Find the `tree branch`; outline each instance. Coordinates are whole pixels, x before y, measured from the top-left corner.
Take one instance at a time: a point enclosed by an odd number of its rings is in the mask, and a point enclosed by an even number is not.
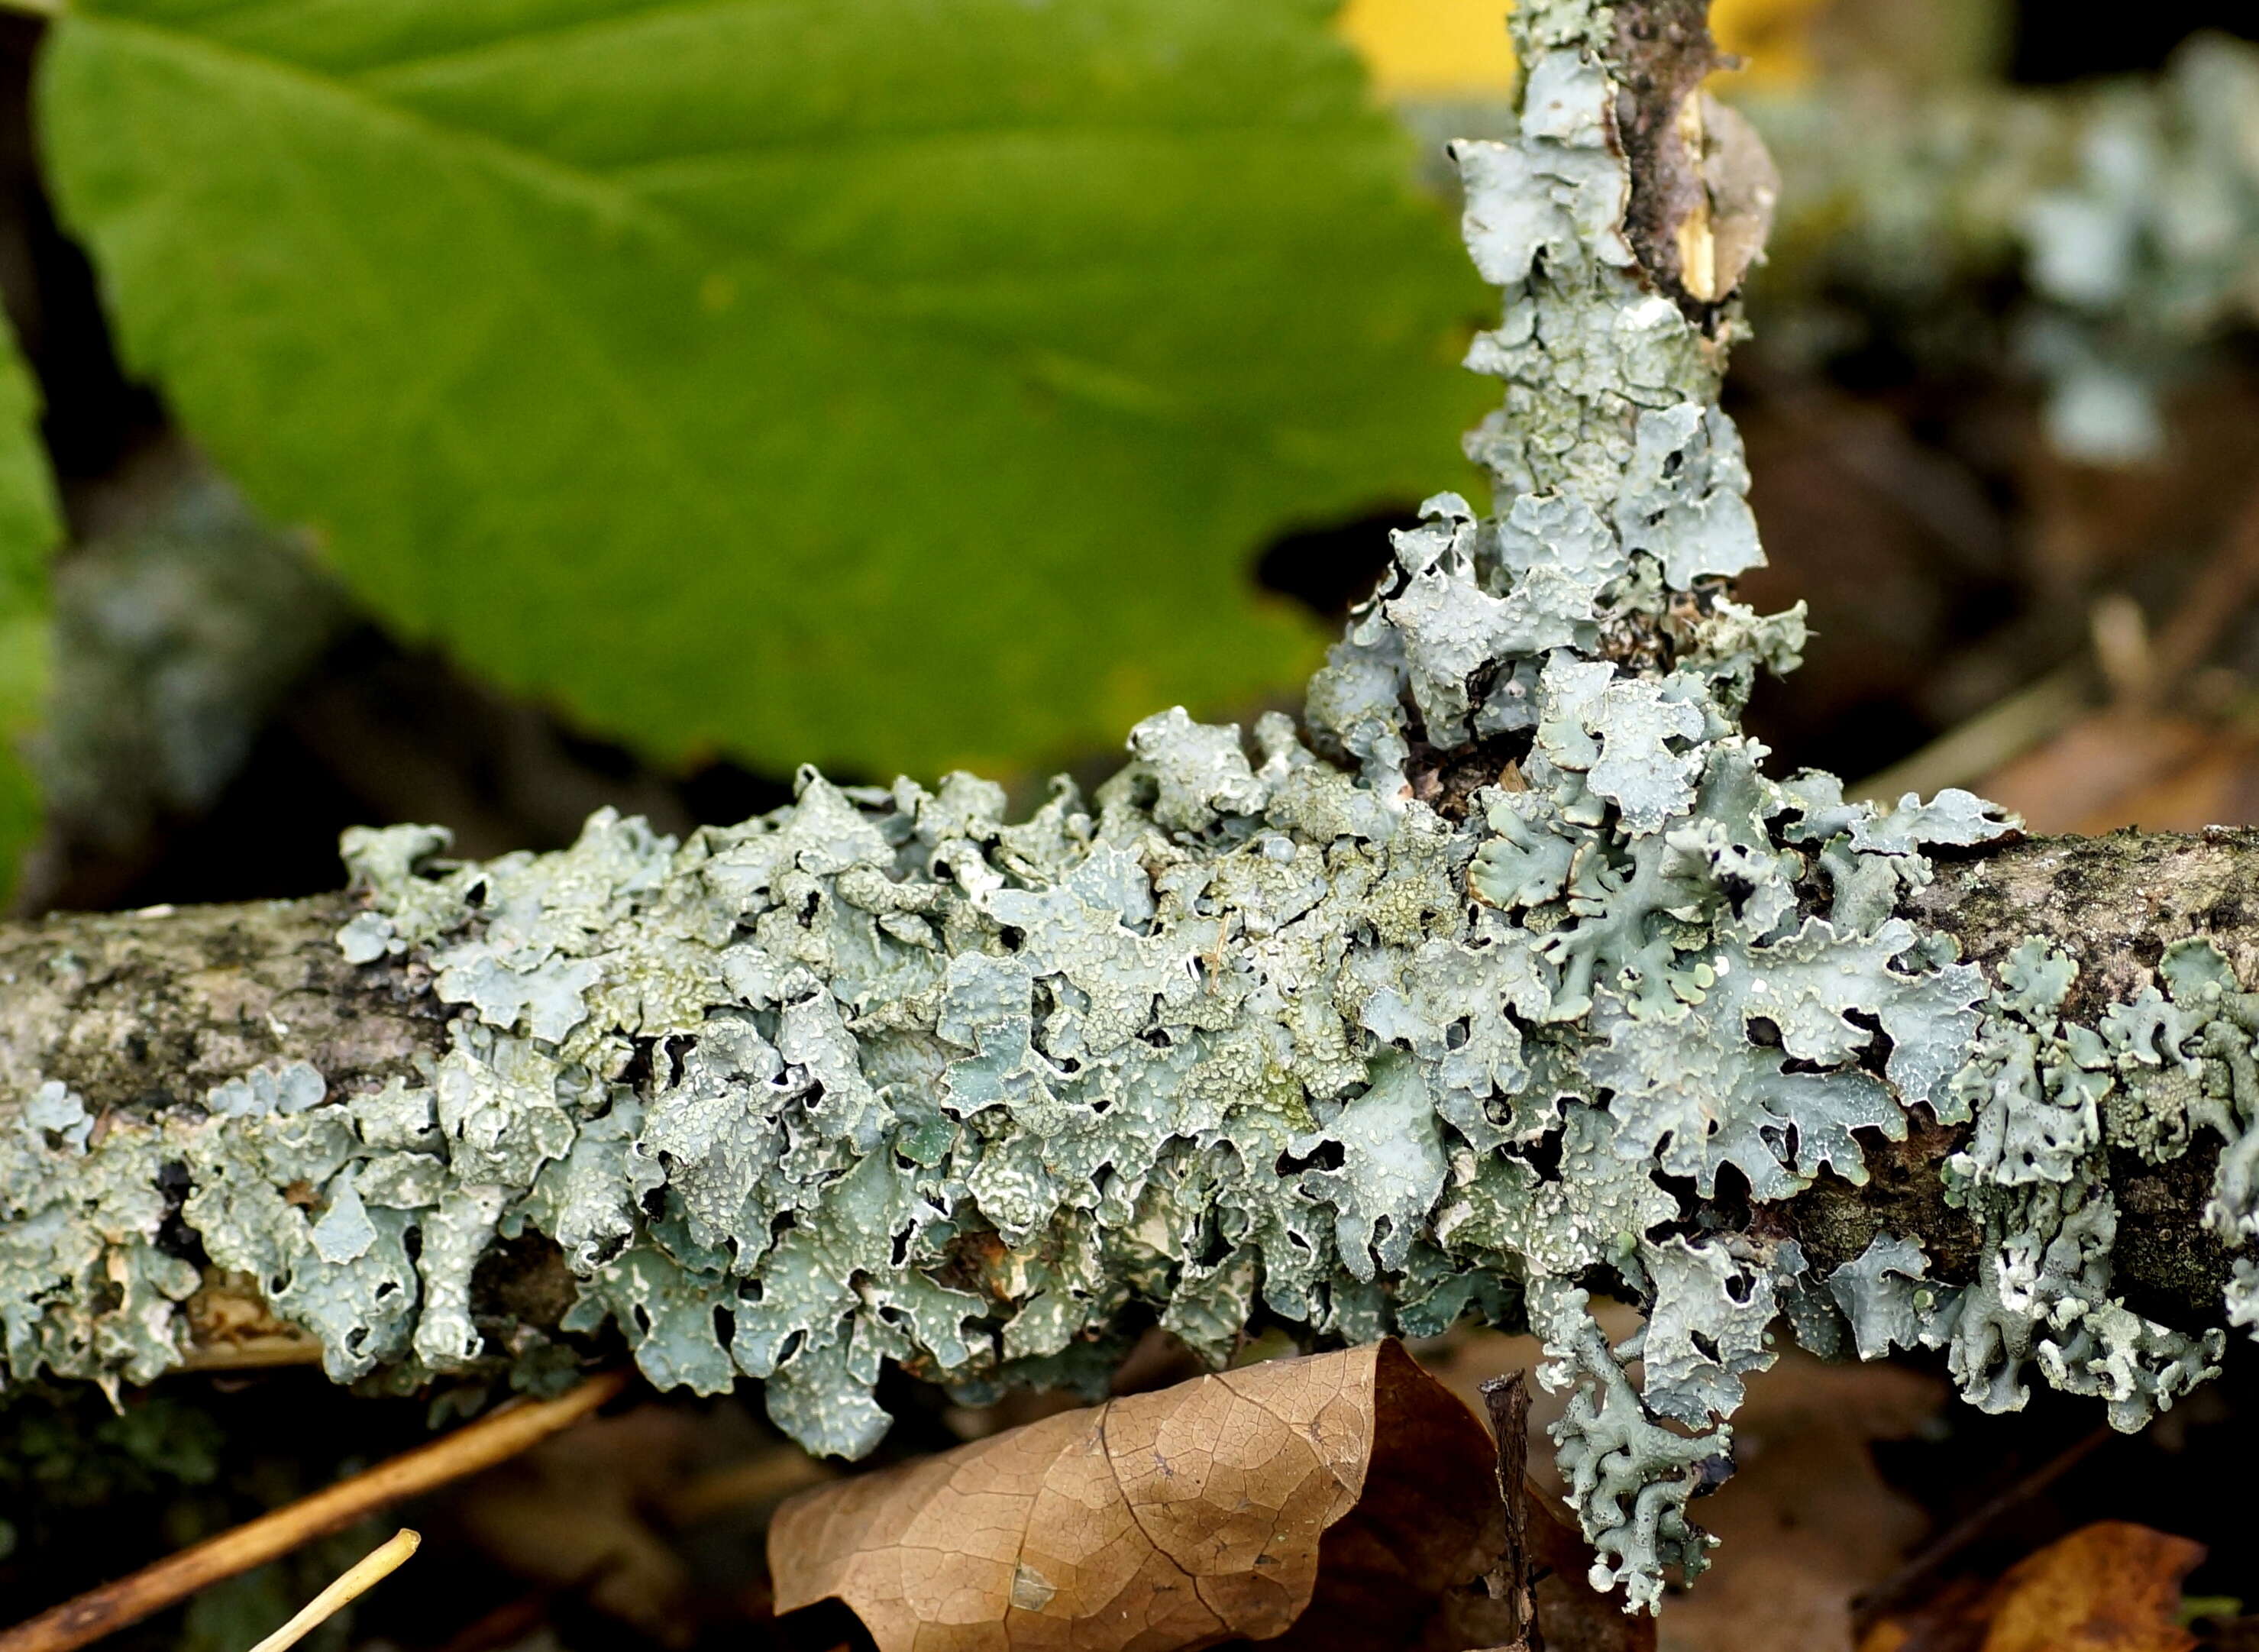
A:
[[[83,1098],[100,1130],[111,1116],[148,1115],[192,1100],[261,1064],[309,1059],[340,1093],[380,1088],[386,1079],[416,1077],[417,1057],[430,1060],[444,1049],[451,1010],[431,997],[429,971],[397,959],[357,967],[345,961],[334,936],[360,903],[344,892],[303,900],[101,915],[59,915],[0,926],[0,1093],[21,1098],[57,1079]]]
[[[323,1072],[333,1094],[364,1093],[432,1070],[447,1050],[453,1009],[435,997],[431,968],[399,958],[357,967],[345,964],[333,936],[361,903],[343,892],[302,900],[110,915],[61,915],[0,926],[0,1093],[21,1096],[53,1079],[85,1098],[99,1134],[113,1117],[146,1116],[187,1101],[260,1064],[304,1060]],[[2259,830],[2237,829],[2191,835],[2123,833],[2100,838],[2035,838],[1983,848],[1938,866],[1936,881],[1905,903],[1904,914],[1955,938],[1968,958],[1993,965],[2033,935],[2058,944],[2082,965],[2077,1015],[2090,1020],[2111,1002],[2136,996],[2168,944],[2193,936],[2212,937],[2247,979],[2259,979]],[[1904,1144],[1868,1137],[1873,1180],[1863,1187],[1829,1173],[1770,1215],[1772,1232],[1799,1240],[1823,1271],[1855,1258],[1880,1232],[1913,1235],[1928,1249],[1942,1280],[1966,1283],[1981,1235],[1970,1213],[1947,1204],[1937,1167],[1968,1139],[1965,1124],[1921,1127]],[[2123,1150],[2113,1155],[2111,1181],[2132,1221],[2119,1242],[2117,1281],[2139,1311],[2190,1329],[2214,1322],[2233,1254],[2200,1221],[2217,1164],[2217,1146],[2203,1145],[2161,1166]],[[572,1299],[554,1247],[526,1244],[493,1257],[481,1284],[480,1314],[499,1344],[516,1329],[554,1333]],[[1742,1219],[1744,1203],[1695,1200],[1697,1226]],[[224,1350],[232,1328],[221,1327],[189,1344],[201,1354]]]
[[[1553,1433],[1596,1563],[1643,1606],[1707,1553],[1687,1504],[1729,1463],[1730,1416],[1781,1314],[1807,1347],[1866,1356],[1935,1347],[1972,1404],[2013,1410],[2035,1373],[2135,1428],[2216,1370],[2224,1327],[2259,1320],[2259,1268],[2225,1253],[2259,1231],[2259,996],[2241,906],[2251,837],[2007,845],[2013,823],[1964,792],[1878,809],[1819,773],[1772,780],[1739,722],[1757,673],[1797,663],[1802,611],[1763,616],[1733,601],[1730,580],[1761,560],[1739,436],[1717,403],[1739,273],[1769,202],[1764,159],[1695,102],[1699,7],[1528,0],[1513,19],[1528,86],[1514,140],[1458,145],[1471,252],[1505,303],[1467,359],[1506,392],[1467,449],[1492,474],[1495,515],[1438,495],[1311,684],[1303,723],[1267,715],[1246,741],[1176,709],[1137,725],[1128,765],[1087,801],[1066,782],[1026,822],[985,781],[840,789],[807,771],[792,807],[679,844],[602,811],[569,851],[456,864],[432,828],[347,833],[352,899],[46,924],[0,947],[0,1323],[9,1370],[142,1382],[182,1361],[182,1300],[224,1273],[199,1328],[298,1326],[338,1381],[571,1358],[552,1339],[613,1324],[653,1381],[710,1392],[755,1378],[778,1424],[815,1450],[860,1456],[888,1425],[873,1392],[885,1359],[973,1397],[1010,1382],[1095,1385],[1150,1320],[1220,1364],[1266,1322],[1316,1341],[1438,1332],[1467,1314],[1531,1325],[1573,1399]],[[1613,1348],[1586,1308],[1592,1288],[1642,1302],[1647,1328]]]

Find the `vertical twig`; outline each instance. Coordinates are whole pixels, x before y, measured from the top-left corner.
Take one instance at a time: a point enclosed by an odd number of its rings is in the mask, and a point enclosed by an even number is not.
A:
[[[1481,1390],[1496,1444],[1496,1478],[1504,1513],[1505,1535],[1497,1563],[1486,1579],[1492,1597],[1509,1602],[1519,1641],[1531,1652],[1543,1652],[1537,1617],[1528,1535],[1528,1497],[1526,1486],[1529,1397],[1526,1375],[1517,1371],[1484,1381]]]

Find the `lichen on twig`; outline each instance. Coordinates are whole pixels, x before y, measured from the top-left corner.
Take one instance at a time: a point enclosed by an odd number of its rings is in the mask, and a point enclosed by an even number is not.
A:
[[[1131,731],[1130,764],[1087,801],[1065,782],[1025,822],[983,780],[842,788],[805,772],[792,807],[679,844],[606,813],[565,852],[451,863],[442,832],[412,826],[347,836],[359,907],[336,930],[331,964],[427,986],[450,1016],[444,1043],[343,1084],[288,1043],[187,1099],[101,1117],[61,1078],[30,1086],[0,1129],[0,1311],[10,1369],[143,1381],[177,1360],[193,1257],[238,1274],[319,1342],[332,1377],[396,1381],[548,1349],[532,1326],[497,1349],[475,1311],[481,1262],[532,1234],[553,1243],[576,1282],[564,1331],[616,1326],[648,1377],[709,1392],[755,1377],[778,1423],[817,1451],[866,1452],[887,1426],[872,1392],[886,1360],[973,1396],[1013,1382],[1096,1385],[1145,1316],[1219,1361],[1262,1321],[1328,1340],[1438,1331],[1466,1314],[1533,1324],[1576,1397],[1557,1433],[1577,1510],[1611,1580],[1640,1606],[1705,1559],[1689,1502],[1726,1471],[1742,1381],[1770,1363],[1775,1316],[1830,1352],[1940,1345],[1978,1404],[2019,1404],[2030,1370],[2137,1424],[2208,1371],[2220,1342],[2147,1321],[2114,1293],[2112,1147],[2170,1157],[2206,1127],[2226,1136],[2214,1222],[2239,1245],[2254,1225],[2253,1018],[2218,953],[2170,953],[2162,985],[2074,1015],[2063,959],[2039,947],[1987,973],[1915,914],[1945,852],[2000,842],[2015,823],[1963,792],[1877,809],[1821,773],[1771,779],[1739,716],[1757,673],[1796,663],[1803,618],[1738,604],[1728,582],[1761,559],[1739,439],[1716,395],[1738,317],[1730,292],[1684,290],[1690,238],[1661,225],[1680,266],[1669,295],[1627,231],[1626,97],[1692,96],[1654,66],[1630,89],[1615,76],[1627,8],[1536,0],[1515,13],[1527,84],[1515,138],[1457,146],[1472,254],[1506,302],[1468,361],[1504,381],[1504,406],[1468,439],[1496,488],[1493,515],[1437,495],[1312,683],[1303,727],[1274,714],[1242,737],[1172,709]],[[1979,1230],[1971,1278],[1934,1278],[1918,1232],[1818,1264],[1772,1214],[1822,1182],[1861,1183],[1874,1150],[1920,1125],[1960,1130],[1946,1185]],[[1672,117],[1705,189],[1706,235],[1757,198],[1741,132]],[[1584,1306],[1594,1287],[1638,1298],[1647,1328],[1611,1349]]]

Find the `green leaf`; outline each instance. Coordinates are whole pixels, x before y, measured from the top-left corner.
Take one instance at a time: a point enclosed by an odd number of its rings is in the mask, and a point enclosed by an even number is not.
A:
[[[37,832],[39,822],[39,794],[21,747],[44,710],[49,670],[48,556],[61,534],[52,477],[38,430],[39,393],[4,323],[0,321],[0,905],[12,888],[20,856]]]
[[[1449,485],[1457,431],[1486,397],[1450,362],[1481,296],[1438,206],[1411,191],[1404,137],[1375,106],[1317,0],[101,0],[56,25],[41,62],[42,137],[68,221],[91,243],[127,352],[270,517],[310,523],[338,568],[393,625],[671,757],[723,747],[773,766],[808,758],[862,770],[1048,756],[1101,737],[1169,700],[1221,705],[1287,683],[1311,659],[1315,628],[1254,590],[1248,561],[1268,535]]]

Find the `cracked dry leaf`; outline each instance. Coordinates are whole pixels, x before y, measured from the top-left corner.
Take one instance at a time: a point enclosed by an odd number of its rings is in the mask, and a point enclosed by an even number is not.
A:
[[[1485,1427],[1393,1341],[1336,1353],[1253,1365],[1044,1419],[926,1459],[809,1491],[785,1506],[770,1528],[770,1558],[780,1613],[837,1599],[867,1627],[880,1652],[1187,1652],[1231,1638],[1272,1639],[1299,1652],[1335,1646],[1448,1648],[1494,1644],[1498,1604],[1473,1588],[1503,1535]]]

